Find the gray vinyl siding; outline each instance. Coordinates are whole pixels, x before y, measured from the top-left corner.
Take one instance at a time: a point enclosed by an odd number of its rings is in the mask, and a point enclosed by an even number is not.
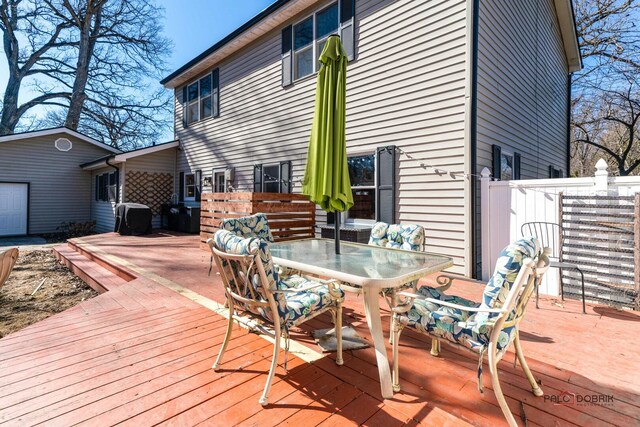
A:
[[[91,173],[91,219],[96,222],[96,230],[98,233],[113,232],[115,225],[115,207],[117,203],[108,201],[96,200],[95,193],[95,181],[96,177],[104,173],[109,173],[114,172],[114,168],[108,167],[92,170]],[[122,168],[120,165],[121,173],[120,183],[122,184]],[[122,194],[121,187],[118,194]]]
[[[129,159],[124,164],[125,171],[140,171],[156,173],[169,173],[173,175],[175,184],[175,177],[176,155],[177,150],[175,148],[171,149],[168,149],[154,153],[152,153]],[[159,228],[161,225],[161,219],[160,215],[154,215],[152,219],[152,224],[153,228]],[[125,191],[124,196],[124,200],[127,200]]]
[[[55,233],[62,222],[85,222],[91,219],[90,203],[92,187],[91,172],[82,170],[78,165],[109,154],[107,150],[65,134],[52,135],[0,143],[0,181],[18,181],[30,183],[28,230],[30,234]],[[69,139],[74,146],[67,152],[58,151],[54,145],[55,140],[62,137]]]
[[[566,171],[567,147],[567,83],[568,67],[563,47],[557,18],[552,0],[524,0],[520,2],[500,2],[481,0],[479,10],[478,85],[478,111],[477,158],[478,172],[492,165],[491,146],[497,143],[504,150],[521,153],[521,179],[548,178],[549,164]]]
[[[448,0],[419,2],[408,0],[356,0],[356,59],[347,66],[347,143],[349,153],[374,152],[376,146],[396,145],[425,163],[461,172],[465,170],[464,155],[466,48],[466,0]],[[235,188],[241,191],[252,191],[253,163],[269,164],[285,160],[292,160],[295,193],[299,191],[304,169],[314,104],[315,76],[303,79],[286,88],[281,88],[281,32],[277,29],[217,65],[220,70],[220,116],[191,124],[187,129],[182,126],[182,86],[175,90],[175,129],[182,148],[178,155],[177,171],[190,172],[201,169],[204,177],[210,174],[213,168],[236,167]],[[464,181],[421,169],[418,163],[399,154],[398,173],[397,222],[422,224],[426,229],[427,250],[452,256],[460,273],[465,262],[465,224]],[[318,222],[324,221],[324,213],[318,210]],[[290,20],[295,23],[304,14]]]
[[[568,66],[556,14],[552,0],[525,0],[518,2],[497,2],[493,0],[479,0],[479,13],[477,83],[477,174],[485,167],[492,170],[492,144],[500,145],[503,151],[521,153],[521,179],[548,178],[549,164],[562,169],[566,175],[567,149],[567,84]],[[481,224],[479,185],[477,187],[475,224]],[[478,264],[481,259],[481,243],[479,231],[474,239]]]

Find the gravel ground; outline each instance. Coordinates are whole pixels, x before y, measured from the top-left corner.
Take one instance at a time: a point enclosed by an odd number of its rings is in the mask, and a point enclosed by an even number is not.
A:
[[[76,305],[80,302],[98,295],[95,291],[56,260],[51,250],[27,250],[21,251],[13,271],[4,285],[0,290],[0,338]],[[31,295],[44,278],[45,281],[35,294]]]

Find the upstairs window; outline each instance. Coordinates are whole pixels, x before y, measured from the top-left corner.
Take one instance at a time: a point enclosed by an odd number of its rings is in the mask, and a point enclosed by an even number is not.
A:
[[[217,68],[212,73],[208,74],[194,82],[183,87],[183,125],[186,127],[195,122],[211,117],[217,117],[219,114],[219,73]]]
[[[354,15],[355,7],[355,0],[339,0],[305,18],[291,26],[285,27],[282,31],[282,82],[283,86],[289,85],[294,81],[313,74],[319,70],[321,65],[319,58],[329,36],[334,35],[340,36],[349,61],[355,57]]]

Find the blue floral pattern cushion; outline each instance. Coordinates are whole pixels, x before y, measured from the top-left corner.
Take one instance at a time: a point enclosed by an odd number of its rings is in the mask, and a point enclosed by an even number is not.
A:
[[[231,218],[222,220],[220,227],[221,229],[230,231],[239,236],[246,238],[253,237],[263,239],[270,243],[274,242],[273,236],[270,230],[267,217],[264,213],[258,213],[253,215],[239,218]]]
[[[425,238],[424,228],[422,226],[413,224],[406,225],[398,224],[389,224],[382,222],[378,222],[374,226],[371,232],[369,243],[371,245],[408,250],[417,251],[421,250],[424,244]]]
[[[219,230],[215,233],[214,240],[215,247],[219,250],[227,253],[241,255],[249,255],[257,252],[264,268],[267,278],[269,291],[283,290],[301,286],[308,286],[318,283],[309,279],[296,275],[281,279],[273,265],[267,241],[259,238],[242,238],[227,230]],[[320,310],[332,304],[333,300],[330,294],[328,286],[324,285],[307,291],[280,293],[276,292],[273,296],[277,306],[278,314],[284,326],[288,327],[297,325],[312,316]],[[240,305],[245,310],[258,315],[272,322],[274,321],[273,312],[267,307],[254,307],[247,305]],[[266,293],[258,274],[254,269],[251,282],[255,291],[262,301],[267,301]],[[237,263],[229,263],[223,260],[223,268],[238,268]],[[252,298],[248,289],[244,297]],[[341,290],[341,299],[345,294]]]
[[[477,312],[473,313],[443,306],[427,301],[416,299],[408,313],[399,317],[400,322],[405,325],[424,333],[430,334],[462,345],[479,353],[483,352],[489,341],[493,324],[492,319],[496,314]],[[423,296],[468,307],[474,307],[497,308],[501,307],[522,266],[524,259],[529,258],[534,259],[542,254],[542,249],[536,238],[524,238],[506,247],[501,253],[498,259],[494,275],[485,287],[482,303],[478,303],[456,296],[442,294],[435,289],[427,286],[421,287],[417,292]],[[498,349],[505,349],[515,337],[513,326],[502,330],[498,339]],[[510,313],[509,318],[513,317],[514,313]]]

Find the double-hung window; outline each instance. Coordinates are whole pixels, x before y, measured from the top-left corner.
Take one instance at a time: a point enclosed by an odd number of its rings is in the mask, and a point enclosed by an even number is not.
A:
[[[184,174],[184,201],[191,201],[195,200],[196,196],[196,185],[195,174]]]
[[[499,180],[516,180],[520,179],[520,171],[521,155],[516,152],[511,152],[505,151],[498,145],[492,145],[492,164],[493,162],[492,174],[493,178]]]
[[[283,193],[290,193],[292,188],[291,161],[281,161],[283,162],[268,164],[258,164],[254,165],[254,192]]]
[[[290,26],[286,27],[282,30],[282,85],[286,86],[297,80],[313,74],[319,70],[321,65],[319,58],[329,36],[334,35],[339,35],[346,50],[348,59],[354,59],[354,49],[354,22],[355,0],[339,0]]]
[[[104,173],[95,177],[95,200],[98,201],[117,202],[118,172]]]
[[[375,221],[376,213],[376,182],[375,178],[376,164],[375,156],[372,152],[371,154],[350,156],[348,158],[348,167],[354,204],[347,214],[348,221],[352,222],[360,220]]]
[[[195,81],[187,85],[183,89],[183,97],[184,123],[185,127],[195,122],[211,117],[217,117],[219,114],[219,74],[217,68],[214,71]]]

